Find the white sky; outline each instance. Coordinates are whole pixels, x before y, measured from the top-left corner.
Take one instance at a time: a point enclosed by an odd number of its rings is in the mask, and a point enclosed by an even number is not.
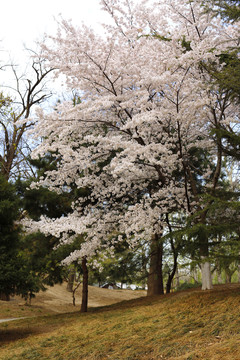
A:
[[[39,1],[29,0],[7,0],[2,2],[0,14],[0,50],[1,48],[0,61],[7,56],[6,52],[11,54],[12,58],[16,61],[19,61],[23,55],[22,56],[23,43],[29,48],[37,48],[34,45],[34,41],[41,40],[45,32],[52,34],[55,34],[57,26],[56,22],[53,18],[59,18],[59,13],[65,19],[72,19],[73,24],[76,25],[81,24],[82,21],[96,29],[100,29],[99,23],[106,21],[107,14],[102,10],[98,0],[43,0]]]
[[[100,0],[41,0],[37,1],[31,0],[6,0],[1,3],[0,16],[0,66],[12,64],[16,66],[18,76],[28,73],[28,65],[31,63],[29,51],[24,50],[24,46],[29,49],[37,50],[36,41],[41,41],[45,33],[55,35],[57,28],[57,22],[61,17],[66,20],[72,19],[73,25],[79,25],[83,22],[93,28],[98,32],[102,31],[101,24],[109,21],[110,19],[107,13],[101,10]],[[0,73],[0,91],[4,88],[4,92],[11,96],[15,96],[16,93],[9,88],[11,87],[16,88],[16,82],[13,73],[9,67],[5,67]],[[52,91],[56,91],[60,93],[64,93],[64,82],[60,79],[52,83]]]

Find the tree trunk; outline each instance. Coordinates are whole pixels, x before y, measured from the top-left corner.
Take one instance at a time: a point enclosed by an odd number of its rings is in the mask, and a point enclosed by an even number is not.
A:
[[[160,295],[164,294],[163,281],[162,267],[163,247],[163,243],[160,238],[159,234],[155,234],[152,236],[150,252],[151,250],[150,257],[150,267],[148,277],[148,287],[147,296],[156,295]]]
[[[177,266],[175,274],[175,286],[177,289],[180,285],[180,277],[178,269],[178,266]]]
[[[209,290],[213,288],[212,282],[211,267],[210,263],[208,259],[209,252],[208,235],[205,231],[203,227],[199,235],[200,245],[201,266],[202,284],[202,290]]]
[[[166,286],[166,293],[170,293],[172,284],[172,281],[176,272],[177,267],[177,263],[178,262],[174,263],[172,271],[168,274],[168,278]]]
[[[231,272],[229,272],[225,270],[226,279],[225,282],[227,284],[231,283],[231,276],[232,276]]]
[[[221,270],[217,270],[217,278],[218,284],[222,284],[223,282],[221,272]]]
[[[171,243],[171,247],[173,254],[173,260],[174,262],[172,270],[168,275],[168,278],[166,286],[166,293],[170,293],[171,288],[172,284],[172,281],[175,275],[177,268],[177,261],[178,253],[176,249],[172,237],[170,241]]]
[[[208,290],[213,288],[212,284],[212,280],[211,273],[210,263],[206,258],[202,257],[201,267],[202,281],[202,290]]]
[[[75,267],[71,267],[69,272],[68,276],[67,291],[72,292],[73,292],[73,286],[75,278]]]
[[[88,302],[88,275],[87,260],[86,256],[82,258],[82,265],[83,275],[82,292],[82,297],[81,312],[87,312]]]
[[[77,290],[81,283],[80,280],[80,273],[77,280],[76,279],[77,283],[75,287],[76,288],[73,288],[72,294],[73,302],[73,306],[77,305],[76,304],[75,299],[76,301],[75,296],[75,294]]]

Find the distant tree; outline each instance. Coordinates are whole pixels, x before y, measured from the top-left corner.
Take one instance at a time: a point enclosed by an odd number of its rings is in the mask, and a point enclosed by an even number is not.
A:
[[[28,74],[19,75],[17,71],[17,67],[13,65],[11,66],[15,81],[15,85],[5,84],[4,89],[8,88],[11,92],[11,96],[7,96],[2,92],[0,92],[0,140],[0,155],[1,173],[6,179],[13,178],[17,178],[21,173],[21,177],[28,176],[29,166],[27,160],[27,156],[31,150],[31,146],[25,135],[26,131],[33,126],[34,122],[32,118],[35,106],[43,103],[51,94],[46,89],[46,81],[48,76],[52,69],[45,67],[45,61],[32,52],[30,53],[36,57],[32,60],[31,69]]]

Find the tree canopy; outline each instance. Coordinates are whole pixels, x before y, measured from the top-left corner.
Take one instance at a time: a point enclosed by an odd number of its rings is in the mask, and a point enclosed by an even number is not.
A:
[[[211,287],[208,257],[210,238],[205,229],[211,219],[209,210],[212,204],[211,198],[224,186],[222,179],[224,170],[225,142],[224,137],[218,135],[220,130],[230,128],[237,137],[239,130],[238,106],[232,99],[230,90],[216,81],[216,73],[220,77],[233,66],[232,61],[238,61],[230,51],[238,45],[238,30],[235,23],[226,25],[217,17],[212,19],[210,14],[203,11],[201,2],[168,1],[159,3],[154,8],[144,2],[102,0],[102,7],[112,17],[113,25],[106,26],[107,35],[104,39],[85,26],[76,29],[68,21],[62,21],[57,36],[43,45],[44,56],[52,67],[57,68],[59,74],[65,74],[69,88],[81,91],[81,103],[63,102],[52,114],[38,113],[38,124],[35,128],[36,136],[41,136],[44,140],[34,152],[35,156],[57,151],[61,159],[57,170],[49,171],[40,184],[58,192],[68,189],[73,184],[80,189],[89,189],[87,193],[73,202],[73,212],[58,219],[43,218],[38,222],[30,222],[28,226],[60,238],[62,243],[69,243],[80,234],[84,234],[85,240],[79,249],[72,253],[68,261],[74,261],[78,258],[95,256],[95,252],[109,250],[115,244],[111,242],[113,232],[120,234],[117,241],[121,242],[123,233],[132,247],[144,238],[151,243],[156,238],[160,252],[159,242],[169,229],[178,230],[172,220],[176,213],[189,217],[188,228],[196,229],[189,236],[194,238],[201,258],[203,274],[209,273],[204,288]],[[227,59],[223,62],[224,53]]]

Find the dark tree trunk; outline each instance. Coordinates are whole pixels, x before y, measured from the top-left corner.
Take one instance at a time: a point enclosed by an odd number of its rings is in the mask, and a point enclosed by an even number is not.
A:
[[[82,267],[83,275],[82,292],[82,297],[81,312],[87,312],[88,302],[88,275],[87,260],[86,256],[82,258]]]
[[[170,240],[171,248],[173,255],[173,266],[172,271],[169,272],[168,277],[167,283],[166,286],[166,293],[170,293],[171,288],[173,279],[175,275],[177,268],[177,262],[178,252],[175,246],[174,241],[171,235]],[[168,214],[166,214],[166,218],[170,233],[172,236],[172,228],[170,223],[169,220]]]
[[[163,247],[163,243],[161,239],[159,234],[154,234],[151,241],[150,266],[148,277],[148,287],[147,296],[156,295],[160,295],[164,294],[163,281],[162,267]]]
[[[172,284],[172,281],[175,275],[177,268],[177,260],[178,254],[176,250],[172,238],[171,241],[171,245],[173,253],[174,262],[173,267],[171,272],[169,273],[167,282],[166,287],[166,293],[170,293]]]
[[[5,301],[10,301],[10,295],[8,294],[0,293],[0,300]]]

